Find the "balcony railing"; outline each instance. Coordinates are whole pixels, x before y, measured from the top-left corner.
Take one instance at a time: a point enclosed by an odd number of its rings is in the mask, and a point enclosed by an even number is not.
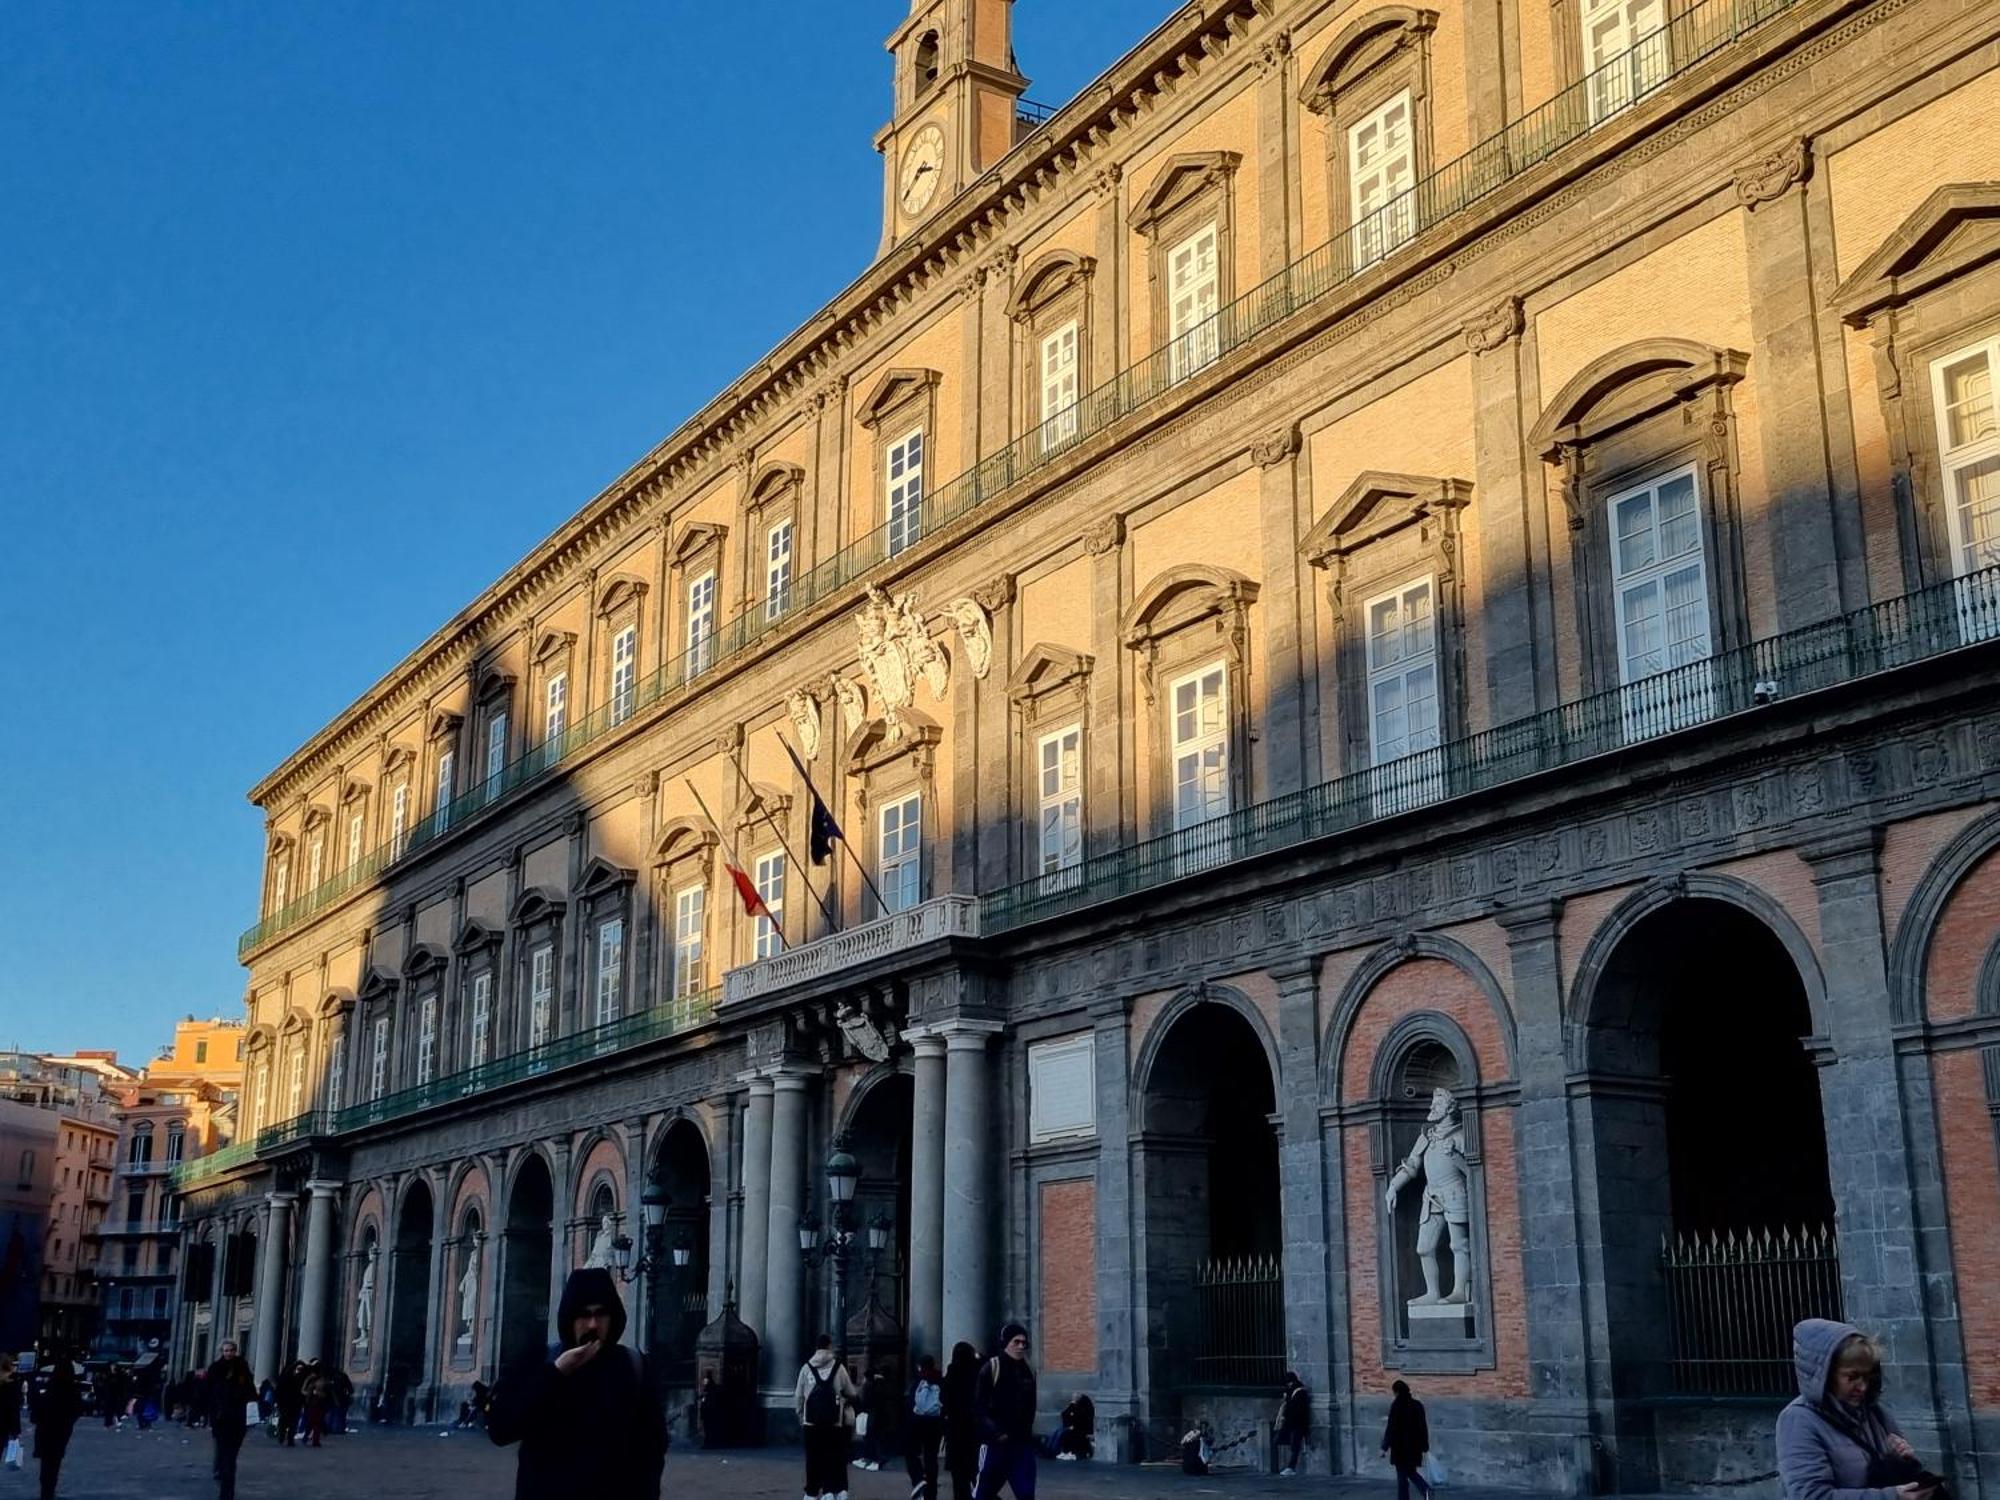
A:
[[[991,935],[1148,889],[1234,861],[1296,846],[1426,805],[1577,763],[1664,735],[2000,638],[2000,566],[1785,633],[1377,766],[1278,797],[1166,835],[1087,858],[1075,870],[1022,882],[983,898],[981,929]]]
[[[929,942],[952,936],[977,937],[980,931],[979,904],[976,897],[954,893],[922,903],[904,911],[729,971],[724,977],[723,1000],[725,1006],[791,987]]]
[[[1404,245],[1635,106],[1764,22],[1807,0],[1703,0],[1499,133],[1443,165],[1406,192],[1219,310],[1212,318],[1088,392],[1057,422],[1046,422],[924,496],[915,531],[904,517],[893,539],[886,523],[796,577],[784,609],[773,614],[762,597],[721,626],[694,674],[681,652],[630,691],[516,760],[251,927],[239,939],[239,958],[374,880],[393,865],[558,767],[637,715],[681,693],[691,679],[747,652],[804,609],[845,590],[894,556],[1012,488],[1083,442],[1162,400],[1195,375],[1402,249]]]

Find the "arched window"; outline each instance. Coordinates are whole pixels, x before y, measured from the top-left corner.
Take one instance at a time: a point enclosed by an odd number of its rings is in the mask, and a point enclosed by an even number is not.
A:
[[[937,31],[928,32],[919,40],[915,54],[913,76],[916,93],[920,95],[937,83],[940,71],[940,44]]]

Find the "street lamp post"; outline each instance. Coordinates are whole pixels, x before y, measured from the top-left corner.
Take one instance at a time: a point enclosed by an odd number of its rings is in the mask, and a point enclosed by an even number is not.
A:
[[[688,1266],[692,1257],[692,1246],[685,1229],[675,1236],[670,1248],[666,1242],[665,1219],[672,1202],[671,1196],[662,1184],[653,1180],[644,1190],[640,1199],[643,1217],[644,1250],[636,1254],[632,1239],[621,1233],[612,1243],[614,1267],[620,1279],[627,1283],[644,1276],[649,1308],[655,1304],[659,1295],[660,1277],[669,1264],[677,1274]]]
[[[801,1255],[808,1272],[820,1265],[832,1266],[835,1292],[835,1338],[838,1357],[844,1364],[846,1357],[846,1267],[855,1234],[852,1224],[852,1204],[860,1173],[859,1163],[847,1148],[847,1136],[837,1137],[825,1167],[832,1225],[824,1234],[816,1221],[810,1218],[800,1221],[798,1232]]]

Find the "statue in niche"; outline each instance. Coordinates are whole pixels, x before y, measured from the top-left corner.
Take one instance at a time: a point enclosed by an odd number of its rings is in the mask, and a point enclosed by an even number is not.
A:
[[[376,1263],[375,1251],[371,1248],[367,1254],[357,1293],[354,1321],[356,1329],[354,1343],[357,1348],[365,1349],[369,1344],[372,1321],[372,1307],[375,1289]]]
[[[1442,1087],[1434,1089],[1426,1123],[1410,1152],[1389,1181],[1385,1198],[1392,1226],[1400,1193],[1411,1181],[1423,1180],[1417,1247],[1426,1291],[1409,1301],[1411,1306],[1470,1303],[1470,1174],[1466,1158],[1464,1132],[1455,1095]],[[1453,1279],[1448,1293],[1442,1288],[1438,1249],[1448,1234],[1453,1261]]]
[[[607,1212],[601,1218],[584,1265],[593,1268],[611,1269],[614,1264],[613,1244],[616,1233],[615,1215]]]
[[[463,1274],[458,1282],[460,1333],[458,1339],[459,1344],[469,1344],[472,1340],[476,1317],[475,1307],[478,1287],[478,1248],[476,1240],[468,1247]]]

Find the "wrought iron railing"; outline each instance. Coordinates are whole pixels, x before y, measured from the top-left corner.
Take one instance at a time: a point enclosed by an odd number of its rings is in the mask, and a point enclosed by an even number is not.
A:
[[[1673,1388],[1680,1394],[1788,1397],[1797,1392],[1792,1350],[1794,1326],[1804,1318],[1842,1319],[1841,1278],[1836,1233],[1829,1225],[1793,1229],[1679,1234],[1663,1237],[1660,1262],[1668,1310]]]
[[[1058,113],[1060,107],[1041,103],[1022,98],[1016,101],[1015,110],[1017,121],[1031,130],[1036,129],[1050,120]]]
[[[773,613],[761,597],[720,627],[694,670],[680,651],[628,693],[542,743],[248,929],[238,941],[241,957],[356,890],[373,883],[386,869],[574,757],[591,744],[784,627],[798,611],[828,598],[1103,431],[1163,399],[1202,371],[1399,251],[1411,241],[1646,99],[1753,28],[1807,0],[1702,0],[1499,133],[1444,164],[1403,194],[1220,309],[1213,317],[1081,396],[1077,403],[922,497],[915,514],[899,518],[895,534],[886,523],[797,576],[783,610]]]
[[[1650,739],[2000,637],[2000,566],[1773,637],[1444,744],[1414,756],[1358,771],[1154,838],[1086,858],[1067,882],[1038,877],[990,894],[981,901],[981,931],[987,936],[1181,879],[1244,858],[1278,851],[1407,811],[1604,755]]]
[[[1286,1352],[1283,1283],[1280,1261],[1273,1255],[1203,1261],[1196,1269],[1197,1341],[1189,1362],[1189,1377],[1196,1385],[1249,1386],[1275,1391],[1283,1376]]]

